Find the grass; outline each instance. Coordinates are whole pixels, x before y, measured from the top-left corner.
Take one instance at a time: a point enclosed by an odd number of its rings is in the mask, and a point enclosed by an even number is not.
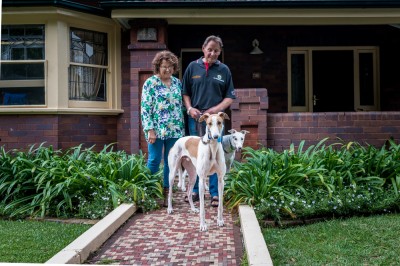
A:
[[[91,225],[79,224],[69,224],[53,222],[29,221],[22,220],[18,221],[0,220],[0,262],[19,263],[44,263],[69,244],[88,229],[92,226]]]
[[[347,219],[341,219],[328,221],[305,226],[293,227],[284,229],[280,228],[264,228],[263,233],[273,262],[275,266],[282,265],[394,265],[400,265],[400,257],[398,253],[398,248],[400,240],[400,215],[396,214],[388,214],[386,215],[363,217],[354,217]]]

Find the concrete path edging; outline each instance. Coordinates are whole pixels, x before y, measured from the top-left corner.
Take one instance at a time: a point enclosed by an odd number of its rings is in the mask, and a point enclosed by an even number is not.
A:
[[[137,207],[133,204],[122,204],[114,210],[71,243],[58,253],[46,262],[46,264],[82,264],[88,258],[91,253],[95,251],[125,222],[137,211]]]
[[[247,253],[248,265],[261,266],[272,266],[273,264],[266,244],[261,231],[260,226],[256,217],[254,210],[250,206],[246,205],[239,205],[239,213],[241,226],[245,249]]]
[[[46,264],[80,264],[84,263],[91,253],[99,249],[102,244],[125,222],[137,211],[137,207],[133,204],[122,204],[97,223],[62,250],[46,262]],[[273,266],[272,261],[253,208],[247,205],[239,205],[239,214],[244,244],[247,255],[249,265],[260,266]]]

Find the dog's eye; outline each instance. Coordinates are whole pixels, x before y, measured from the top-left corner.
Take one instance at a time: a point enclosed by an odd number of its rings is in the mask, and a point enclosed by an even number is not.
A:
[[[237,139],[235,136],[234,138],[235,142]]]
[[[221,125],[221,122],[219,120],[217,124],[220,125]]]

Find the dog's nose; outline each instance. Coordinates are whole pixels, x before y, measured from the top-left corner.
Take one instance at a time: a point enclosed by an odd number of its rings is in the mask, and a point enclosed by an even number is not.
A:
[[[213,137],[212,135],[213,139],[218,139],[219,137],[219,135],[213,135]]]
[[[241,147],[237,147],[236,151],[237,149],[237,152],[241,152],[242,147],[241,149]]]

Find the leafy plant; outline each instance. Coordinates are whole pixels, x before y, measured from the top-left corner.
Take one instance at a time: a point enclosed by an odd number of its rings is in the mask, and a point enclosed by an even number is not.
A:
[[[317,144],[305,149],[303,140],[295,150],[293,143],[289,149],[279,153],[270,149],[262,148],[255,150],[248,147],[244,149],[245,163],[235,163],[235,166],[227,176],[225,191],[225,197],[229,208],[234,208],[240,204],[249,204],[255,208],[260,218],[271,218],[279,222],[283,218],[301,218],[325,216],[344,216],[380,212],[397,211],[400,207],[399,189],[400,181],[399,169],[400,165],[399,154],[399,147],[391,140],[389,148],[385,147],[378,149],[372,146],[363,146],[356,142],[343,143],[339,142],[325,146],[326,138]]]
[[[42,144],[37,147],[33,145],[26,151],[15,150],[6,152],[3,146],[0,150],[0,191],[1,196],[0,201],[0,215],[12,217],[37,216],[43,217],[51,215],[61,217],[77,216],[88,218],[100,218],[124,202],[134,203],[146,210],[157,208],[156,199],[162,197],[161,179],[160,174],[152,175],[145,165],[144,155],[129,155],[122,151],[112,151],[112,144],[106,146],[99,152],[93,151],[93,147],[83,149],[81,145],[69,149],[64,152],[60,150],[55,151],[52,147],[46,147]]]

